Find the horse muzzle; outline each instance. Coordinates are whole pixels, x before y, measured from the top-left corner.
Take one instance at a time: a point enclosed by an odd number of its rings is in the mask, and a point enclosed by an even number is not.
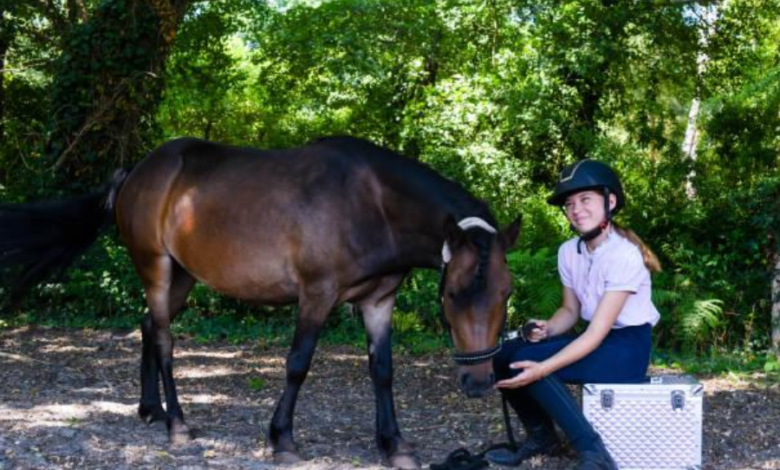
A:
[[[492,362],[486,362],[481,364],[468,366],[460,366],[458,373],[458,381],[462,392],[469,398],[481,398],[487,395],[493,388],[495,381],[495,376],[493,371]]]

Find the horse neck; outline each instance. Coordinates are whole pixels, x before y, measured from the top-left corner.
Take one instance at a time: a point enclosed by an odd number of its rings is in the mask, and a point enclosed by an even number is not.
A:
[[[406,191],[386,202],[385,211],[395,219],[392,224],[394,228],[399,260],[408,260],[409,267],[440,268],[442,261],[442,250],[445,240],[444,228],[447,217],[452,216],[456,222],[468,217],[481,217],[491,224],[495,224],[494,218],[485,205],[458,186],[458,192],[452,192],[453,187],[448,187],[449,193],[432,194],[429,190],[422,194]]]
[[[424,164],[389,150],[359,140],[349,139],[346,144],[357,147],[370,157],[363,160],[369,167],[381,188],[375,192],[394,233],[397,258],[408,262],[408,267],[425,267],[436,268],[441,265],[445,222],[450,215],[459,221],[467,217],[480,217],[495,226],[495,220],[485,204],[474,197],[460,185],[445,178]]]

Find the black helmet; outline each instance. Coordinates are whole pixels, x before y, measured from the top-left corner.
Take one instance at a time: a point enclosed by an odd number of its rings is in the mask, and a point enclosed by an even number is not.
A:
[[[593,160],[583,159],[565,168],[561,173],[553,194],[547,201],[550,205],[563,206],[567,197],[576,192],[591,189],[607,189],[609,193],[616,195],[616,207],[611,211],[611,215],[615,215],[624,206],[625,200],[621,183],[616,173],[606,164]]]

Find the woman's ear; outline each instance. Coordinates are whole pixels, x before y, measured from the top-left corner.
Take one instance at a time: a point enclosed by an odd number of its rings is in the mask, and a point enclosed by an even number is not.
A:
[[[609,196],[609,205],[610,211],[614,210],[617,204],[617,198],[615,194],[610,193]]]

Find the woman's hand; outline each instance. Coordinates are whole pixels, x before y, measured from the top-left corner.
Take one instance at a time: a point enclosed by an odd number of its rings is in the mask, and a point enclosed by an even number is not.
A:
[[[522,387],[530,384],[545,377],[548,374],[544,365],[540,363],[532,361],[521,361],[510,364],[510,369],[523,369],[523,371],[515,377],[497,382],[494,386],[496,388],[503,388],[510,389]]]
[[[525,335],[525,339],[530,342],[535,343],[548,338],[550,336],[548,322],[549,321],[543,320],[532,319],[526,324],[533,324],[535,325],[533,329],[531,329],[529,333]]]

